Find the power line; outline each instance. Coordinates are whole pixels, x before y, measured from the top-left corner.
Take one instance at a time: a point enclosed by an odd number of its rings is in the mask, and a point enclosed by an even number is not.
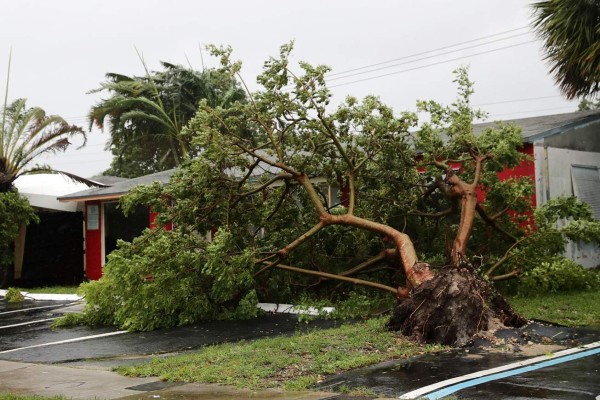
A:
[[[329,77],[357,71],[390,63],[426,54],[433,52],[444,50],[454,47],[494,37],[513,32],[527,28],[530,26],[522,26],[524,27],[517,28],[494,34],[485,36],[454,44],[423,52],[417,53],[410,55],[390,60],[351,69],[334,73],[327,74],[326,77]]]
[[[557,110],[573,109],[576,107],[574,106],[561,106],[563,107],[558,107],[542,109],[531,110],[525,111],[512,112],[506,113],[494,114],[493,113],[494,117],[505,115],[513,115],[518,114],[533,113],[550,111]],[[540,115],[535,115],[538,116]]]
[[[522,36],[528,34],[528,32],[523,33],[502,38],[470,46],[460,48],[441,53],[439,53],[404,62],[372,69],[347,75],[335,77],[331,79],[325,78],[329,81],[337,80],[370,73],[399,66],[413,63],[454,53],[461,51],[483,46],[502,41],[511,39]],[[430,53],[436,50],[432,50],[421,54]],[[403,58],[404,59],[413,57],[412,56],[408,56]]]
[[[476,104],[472,105],[478,107],[484,106],[500,104],[504,104],[517,102],[521,102],[528,101],[545,99],[561,97],[561,95],[550,95],[548,96],[534,97],[530,98],[526,98],[510,100],[501,101],[485,103]]]
[[[438,62],[428,64],[399,71],[378,75],[371,77],[361,79],[328,86],[331,88],[343,86],[366,81],[380,78],[403,73],[421,69],[433,66],[444,64],[450,62],[461,60],[467,58],[490,53],[528,44],[535,42],[535,40],[530,40],[532,41],[528,41],[507,46],[495,49],[493,49],[456,58]]]

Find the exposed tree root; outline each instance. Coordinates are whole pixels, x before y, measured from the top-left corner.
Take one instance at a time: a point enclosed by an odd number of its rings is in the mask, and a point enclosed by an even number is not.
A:
[[[512,327],[519,327],[525,324],[526,320],[516,314],[502,296],[496,292],[488,282],[473,272],[470,267],[445,267],[434,278],[423,283],[413,290],[410,298],[403,301],[397,305],[387,327],[423,342],[459,346],[466,345],[473,336],[479,332],[503,326]]]

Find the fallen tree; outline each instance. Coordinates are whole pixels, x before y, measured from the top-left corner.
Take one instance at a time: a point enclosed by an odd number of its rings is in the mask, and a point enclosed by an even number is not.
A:
[[[86,313],[98,317],[105,308],[98,304],[115,304],[95,322],[120,324],[132,329],[148,329],[217,316],[220,310],[231,316],[249,316],[247,304],[256,297],[280,301],[293,292],[324,287],[326,291],[343,291],[347,284],[374,288],[392,294],[400,301],[389,326],[426,341],[462,345],[474,334],[497,325],[518,326],[524,323],[470,262],[469,245],[478,214],[488,232],[500,232],[512,246],[523,234],[513,222],[511,231],[499,225],[507,220],[490,207],[516,207],[527,190],[526,182],[510,186],[498,184],[496,171],[522,161],[516,148],[520,143],[520,132],[514,127],[493,128],[475,137],[470,124],[479,114],[469,108],[471,85],[464,70],[458,71],[459,101],[448,109],[431,102],[421,104],[431,115],[431,123],[417,127],[417,115],[408,112],[397,116],[376,97],[370,96],[360,101],[349,96],[337,109],[330,111],[331,95],[324,82],[328,68],[300,63],[301,74],[294,74],[288,64],[292,45],[282,46],[279,57],[269,59],[257,80],[263,89],[252,93],[247,89],[247,102],[238,102],[225,109],[201,102],[197,114],[182,132],[197,147],[199,156],[187,162],[167,186],[153,185],[136,190],[121,203],[125,210],[140,201],[159,213],[159,222],[175,222],[179,245],[163,245],[169,234],[154,229],[109,257],[104,279],[87,285],[90,301]],[[436,274],[430,264],[420,260],[410,231],[418,231],[414,218],[458,217],[458,227],[449,231],[454,237],[446,267]],[[158,315],[169,313],[169,324],[145,323],[150,313],[135,296],[142,290],[156,296],[152,285],[175,296],[165,285],[177,291],[179,276],[189,280],[184,296],[153,307]],[[231,49],[211,48],[221,60],[222,72],[239,80],[240,63],[231,61]],[[201,301],[203,312],[194,314],[184,304],[186,299]],[[114,290],[125,282],[118,274],[126,274],[127,290],[136,300]],[[217,243],[228,243],[221,246],[204,242],[204,232],[216,233]],[[162,265],[177,259],[177,275]],[[160,238],[163,250],[152,250],[154,237]],[[122,308],[138,314],[133,319],[123,315]],[[478,199],[477,192],[483,190],[488,193],[487,200]],[[104,282],[112,282],[112,289],[104,292]],[[450,168],[450,162],[460,163],[457,170]],[[493,195],[498,187],[503,195]],[[448,212],[439,208],[449,204]]]

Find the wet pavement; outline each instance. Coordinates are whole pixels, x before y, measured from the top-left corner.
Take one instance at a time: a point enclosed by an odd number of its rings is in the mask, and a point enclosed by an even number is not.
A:
[[[550,326],[534,323],[519,331],[501,331],[496,334],[504,344],[497,344],[491,347],[489,341],[476,342],[473,347],[426,355],[406,360],[392,361],[365,368],[357,369],[329,378],[319,385],[319,389],[335,391],[336,387],[343,386],[350,388],[368,387],[379,396],[396,397],[420,388],[452,378],[513,363],[536,356],[556,351],[559,346],[563,348],[579,346],[600,340],[600,329],[581,329]],[[472,388],[463,389],[453,394],[459,399],[566,399],[600,399],[600,367],[600,355],[593,355],[588,357],[479,385]],[[537,343],[547,343],[547,345],[534,345],[532,339]]]
[[[81,304],[74,306],[72,302],[26,302],[19,305],[0,301],[0,359],[0,363],[16,361],[50,365],[104,370],[120,365],[137,362],[150,357],[171,355],[222,342],[290,334],[299,330],[335,326],[337,322],[325,321],[316,324],[299,324],[296,316],[285,314],[267,315],[248,321],[232,321],[210,322],[160,331],[135,333],[118,331],[112,328],[94,329],[83,327],[53,331],[49,329],[51,320],[65,313],[80,310]],[[574,329],[534,323],[519,331],[498,331],[494,340],[476,340],[471,348],[459,349],[403,360],[393,361],[336,375],[324,381],[317,389],[332,392],[342,386],[349,388],[368,388],[381,397],[396,397],[416,389],[451,378],[512,363],[532,357],[532,343],[538,343],[537,355],[557,351],[557,344],[565,348],[600,341],[600,329]],[[598,399],[600,395],[600,354],[498,380],[458,391],[454,395],[459,399]],[[264,394],[225,391],[203,387],[205,397],[193,396],[194,385],[174,386],[159,382],[142,382],[138,388],[124,387],[119,396],[139,392],[132,398],[141,399],[156,395],[163,399],[212,398],[270,398]],[[345,398],[338,395],[327,397],[319,395],[311,398]],[[275,393],[273,398],[284,398],[285,394]],[[303,398],[304,394],[295,394],[296,398]],[[553,343],[553,347],[540,345]],[[148,383],[159,386],[146,387]]]
[[[58,317],[66,311],[74,311],[67,305],[73,303],[63,303],[51,308],[40,308],[50,306],[45,302],[23,304],[23,309],[28,311],[3,314],[3,312],[18,310],[18,305],[0,312],[0,360],[8,360],[38,363],[66,363],[103,365],[107,368],[151,355],[167,354],[186,351],[209,345],[231,341],[246,340],[278,335],[289,335],[301,330],[331,327],[340,324],[334,321],[321,321],[316,324],[303,324],[298,322],[297,316],[286,314],[270,314],[246,321],[218,321],[149,332],[125,332],[112,328],[100,328],[78,327],[67,329],[50,330],[51,321],[43,321]],[[23,325],[2,329],[9,325],[29,323],[31,325]],[[73,340],[90,337],[86,340],[73,342]],[[57,343],[47,346],[41,346],[49,343]]]
[[[600,355],[595,355],[578,360],[530,372],[520,375],[478,385],[472,388],[463,389],[455,394],[459,399],[480,400],[489,400],[491,392],[494,399],[504,400],[513,399],[550,399],[573,400],[587,399],[596,400],[600,394]]]

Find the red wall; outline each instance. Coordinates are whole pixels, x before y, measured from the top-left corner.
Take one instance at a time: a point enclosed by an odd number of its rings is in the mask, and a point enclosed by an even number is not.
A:
[[[498,174],[500,180],[505,180],[512,177],[530,177],[535,184],[535,168],[533,158],[533,144],[527,143],[518,151],[520,152],[529,156],[530,156],[530,160],[526,160],[522,161],[520,165],[514,168],[510,169],[506,169]],[[532,198],[532,205],[535,207],[537,204],[536,200],[535,189]]]
[[[85,204],[85,252],[86,277],[91,280],[96,280],[102,278],[103,256],[103,238],[104,234],[103,229],[103,220],[104,216],[102,212],[102,201],[86,201]],[[88,205],[97,205],[99,209],[98,225],[98,229],[89,229],[88,222]],[[157,213],[151,212],[149,214],[149,227],[153,229],[156,225],[156,221]],[[172,224],[166,224],[165,230],[172,230]]]
[[[102,275],[102,266],[103,262],[102,258],[102,240],[103,232],[102,230],[103,220],[102,206],[100,201],[89,201],[85,203],[85,247],[86,277],[91,280],[99,279]],[[90,205],[94,205],[98,206],[98,224],[97,229],[90,229],[89,220],[88,209]]]

